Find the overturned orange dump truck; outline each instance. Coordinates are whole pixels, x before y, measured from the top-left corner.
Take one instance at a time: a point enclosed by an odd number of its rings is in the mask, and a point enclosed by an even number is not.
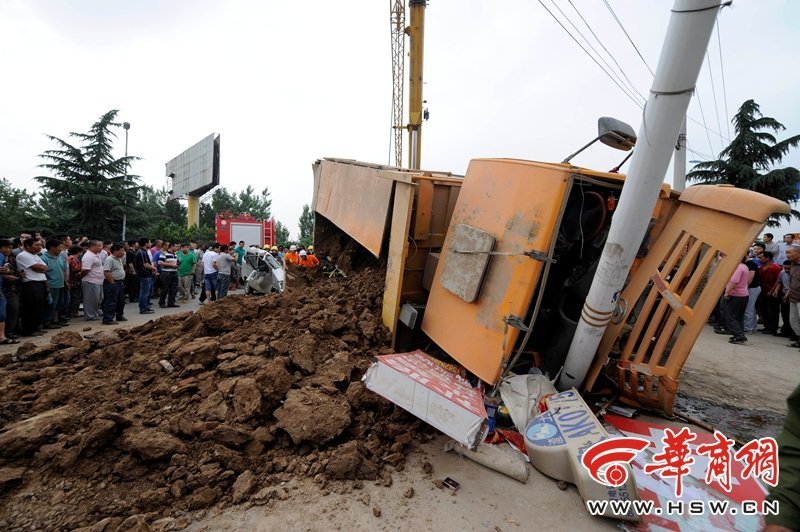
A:
[[[345,266],[359,260],[380,260],[387,268],[382,317],[400,351],[421,348],[443,360],[449,356],[491,388],[508,372],[526,373],[532,365],[554,377],[562,367],[607,235],[625,178],[622,174],[600,172],[565,164],[503,159],[473,159],[464,178],[449,173],[409,170],[338,159],[323,159],[314,164],[315,245],[318,252]],[[787,204],[754,192],[721,186],[694,186],[679,195],[664,184],[647,233],[584,386],[596,386],[600,378],[612,379],[625,402],[671,415],[681,369],[736,265],[773,212],[787,212]]]

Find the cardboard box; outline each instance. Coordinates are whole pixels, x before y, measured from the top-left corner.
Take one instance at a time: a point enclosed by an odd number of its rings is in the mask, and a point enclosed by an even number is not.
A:
[[[420,350],[408,353],[378,356],[363,378],[365,386],[418,417],[467,447],[474,448],[484,440],[488,429],[487,416],[481,391],[471,386],[467,380],[442,368],[434,359]]]

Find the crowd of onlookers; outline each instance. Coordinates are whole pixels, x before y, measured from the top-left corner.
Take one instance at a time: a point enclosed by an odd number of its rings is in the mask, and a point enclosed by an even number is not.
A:
[[[800,347],[798,340],[800,333],[800,244],[791,233],[784,235],[783,242],[775,242],[773,234],[765,233],[762,239],[755,242],[732,275],[726,287],[718,309],[710,320],[715,326],[717,334],[730,334],[730,343],[739,344],[747,342],[747,334],[759,332],[776,336],[783,336],[794,340],[792,347]],[[759,322],[763,325],[763,329],[757,329]]]
[[[137,304],[140,314],[154,313],[152,301],[157,300],[160,308],[178,307],[197,297],[200,303],[225,297],[229,291],[238,289],[242,282],[242,268],[245,256],[255,245],[246,248],[244,241],[221,244],[178,243],[144,238],[117,243],[84,237],[73,239],[68,236],[44,238],[38,233],[24,232],[14,239],[0,238],[0,344],[18,343],[18,336],[41,336],[44,329],[59,329],[80,315],[86,320],[110,325],[127,320],[125,313],[126,300]],[[790,234],[785,235],[782,243],[775,242],[771,233],[765,233],[762,240],[755,242],[733,274],[711,319],[717,333],[730,335],[730,343],[741,344],[747,341],[746,334],[756,333],[758,322],[764,325],[758,332],[791,338],[793,347],[800,347],[800,243]],[[264,246],[281,265],[312,268],[320,264],[311,246]]]
[[[157,300],[160,308],[178,307],[197,297],[200,303],[225,297],[229,291],[238,289],[242,281],[242,266],[247,250],[244,241],[219,244],[178,243],[144,238],[117,243],[84,237],[59,236],[45,239],[38,233],[24,232],[14,239],[0,238],[0,344],[18,343],[19,336],[42,336],[45,329],[59,329],[81,314],[84,319],[110,325],[125,321],[125,305],[127,301],[138,303],[140,314],[154,314],[153,301]],[[320,263],[313,255],[313,247],[292,246],[273,246],[264,248],[282,264],[310,268]]]

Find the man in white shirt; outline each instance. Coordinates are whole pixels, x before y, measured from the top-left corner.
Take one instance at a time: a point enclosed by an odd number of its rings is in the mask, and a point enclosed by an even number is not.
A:
[[[103,264],[99,256],[103,246],[101,241],[93,239],[89,241],[89,246],[81,260],[83,304],[85,320],[90,321],[96,321],[99,317],[98,311],[102,302],[103,292],[103,283],[105,279],[103,272]]]
[[[230,282],[234,264],[236,260],[231,254],[231,249],[225,245],[221,245],[219,254],[217,256],[215,262],[215,268],[217,269],[218,277],[218,297],[222,298],[226,296]]]
[[[116,324],[121,321],[128,321],[124,316],[125,298],[125,288],[124,281],[126,277],[124,258],[126,253],[124,247],[119,244],[112,244],[110,248],[110,254],[103,262],[104,281],[103,286],[103,325],[110,325]]]
[[[103,264],[105,263],[105,259],[109,257],[111,253],[110,250],[112,243],[111,241],[105,241],[102,245],[102,247],[98,255],[98,256]]]
[[[25,271],[20,296],[20,302],[21,332],[22,336],[43,336],[39,331],[47,304],[48,288],[46,272],[50,270],[39,255],[42,249],[41,243],[33,238],[28,238],[23,241],[23,251],[18,254],[16,259],[18,270]]]
[[[788,259],[787,255],[787,251],[788,247],[794,244],[794,239],[792,234],[785,234],[783,238],[783,242],[777,245],[779,250],[777,255],[774,260],[777,264],[782,265]]]
[[[200,304],[203,304],[205,299],[205,291],[210,293],[209,297],[211,301],[215,301],[217,297],[216,294],[218,275],[216,265],[216,261],[220,247],[220,243],[213,243],[203,255],[204,283],[204,289],[200,297]]]
[[[201,244],[196,248],[195,252],[197,259],[197,265],[195,271],[195,276],[192,288],[192,298],[194,298],[196,291],[196,287],[201,287],[201,293],[205,293],[204,284],[204,268],[202,259],[207,248],[207,244]]]
[[[773,254],[773,258],[777,260],[780,251],[778,243],[774,242],[774,235],[771,233],[764,233],[763,237],[763,241],[765,250]],[[775,263],[780,265],[783,263]]]

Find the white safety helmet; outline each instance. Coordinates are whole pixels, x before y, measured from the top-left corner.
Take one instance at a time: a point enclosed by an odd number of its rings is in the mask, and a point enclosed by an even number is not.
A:
[[[305,250],[300,250],[299,255],[299,256],[303,257],[307,256],[307,251]]]
[[[296,245],[291,245],[289,249],[291,250],[289,251],[296,251],[297,249]]]

